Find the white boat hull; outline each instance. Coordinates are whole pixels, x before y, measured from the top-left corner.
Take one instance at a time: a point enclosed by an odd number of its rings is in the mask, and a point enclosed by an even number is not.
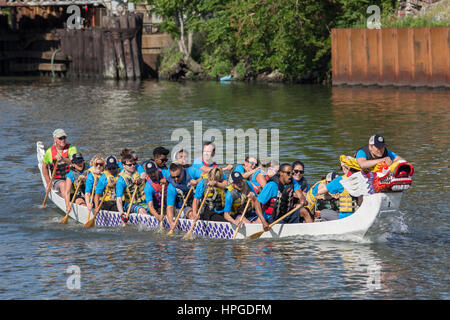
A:
[[[381,213],[388,214],[396,211],[399,207],[402,195],[402,192],[394,192],[390,193],[378,193],[367,196],[364,196],[363,202],[356,212],[347,218],[331,221],[311,223],[281,224],[274,225],[271,230],[262,234],[261,238],[279,238],[301,236],[347,236],[363,238],[367,231],[375,222]],[[192,234],[212,238],[231,239],[234,233],[236,226],[227,222],[221,222],[205,221],[199,220],[196,224]],[[122,225],[122,221],[118,212],[114,212],[101,210],[96,217],[95,225],[99,227],[118,227]],[[128,224],[152,229],[159,228],[159,221],[151,215],[130,214],[130,220]],[[68,216],[81,224],[85,224],[88,220],[88,211],[86,207],[74,204]],[[243,239],[261,230],[262,228],[261,224],[243,224],[240,229],[236,237],[238,239]],[[64,199],[52,189],[48,197],[65,215],[66,207]],[[42,174],[42,163],[45,151],[42,143],[37,141],[37,157],[43,183],[46,186],[45,180]],[[192,220],[186,219],[180,219],[178,224],[176,230],[183,232],[188,232],[192,225]],[[164,219],[164,227],[169,230],[169,223]]]

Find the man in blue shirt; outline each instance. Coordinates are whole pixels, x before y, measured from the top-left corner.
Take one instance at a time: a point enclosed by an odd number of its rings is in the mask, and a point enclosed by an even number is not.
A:
[[[162,190],[162,185],[157,165],[152,161],[148,161],[144,166],[145,170],[147,174],[145,186],[144,190],[145,192],[145,200],[148,206],[149,213],[156,217],[161,222],[164,218],[164,214],[161,210],[162,198],[163,197]],[[166,198],[167,190],[165,190],[164,199],[164,203],[166,203]],[[163,184],[166,185],[165,179]]]
[[[269,224],[271,223],[294,208],[293,199],[295,194],[300,200],[298,207],[307,203],[299,185],[294,185],[292,181],[292,165],[285,163],[280,166],[279,172],[270,179],[259,194],[255,203],[255,209],[259,219],[258,222],[262,223],[264,230],[269,231]],[[285,218],[282,222],[287,223],[298,223],[300,215],[304,218],[306,222],[313,222],[306,209],[297,211]]]
[[[175,208],[181,208],[185,197],[186,197],[191,187],[195,188],[197,181],[201,175],[201,171],[193,167],[183,168],[183,166],[175,163],[172,163],[169,168],[170,175],[167,180],[169,184],[167,188],[167,218],[169,222],[171,231],[175,228],[174,215]],[[184,216],[188,216],[192,208],[191,209],[192,201],[192,191],[184,210]]]
[[[232,180],[232,184],[227,187],[227,191],[226,193],[223,214],[225,220],[238,226],[240,219],[249,197],[252,201],[256,201],[255,194],[251,190],[247,182],[243,177],[243,176],[240,172],[234,171],[231,175]],[[250,223],[257,218],[256,214],[252,211],[252,207],[250,204],[244,214],[243,223]]]
[[[361,169],[366,169],[371,168],[375,166],[379,163],[384,161],[389,167],[394,161],[404,160],[395,153],[387,149],[384,137],[378,134],[370,137],[368,145],[360,148],[357,152],[355,156],[357,162]]]
[[[77,153],[71,156],[71,170],[67,173],[66,178],[67,194],[65,195],[66,209],[70,204],[70,202],[72,195],[77,187],[78,183],[79,185],[77,193],[75,197],[74,203],[78,205],[86,205],[84,197],[85,195],[85,185],[86,177],[89,172],[87,171],[84,159],[81,153]]]

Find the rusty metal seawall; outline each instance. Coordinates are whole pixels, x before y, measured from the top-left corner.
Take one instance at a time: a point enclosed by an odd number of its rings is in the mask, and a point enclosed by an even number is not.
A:
[[[331,35],[332,43],[332,79],[333,85],[345,84],[350,85],[375,85],[414,86],[445,87],[450,88],[450,27],[425,27],[423,28],[398,28],[376,29],[332,29]]]

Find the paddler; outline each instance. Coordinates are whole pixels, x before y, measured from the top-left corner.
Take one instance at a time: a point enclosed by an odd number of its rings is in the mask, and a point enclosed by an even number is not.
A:
[[[207,174],[212,168],[217,167],[218,167],[218,165],[213,159],[215,155],[216,149],[215,151],[216,145],[212,142],[209,141],[204,143],[203,148],[202,158],[199,158],[195,159],[192,166],[197,169],[201,170],[203,173]],[[222,167],[223,171],[232,170],[233,166],[230,164],[223,168]]]
[[[124,223],[128,222],[124,213],[124,210],[128,210],[128,206],[130,205],[132,197],[137,185],[136,193],[130,208],[130,213],[147,214],[147,205],[145,202],[144,180],[141,178],[139,173],[136,169],[136,164],[131,154],[125,154],[122,158],[123,170],[119,173],[119,177],[116,184],[116,203],[118,211],[121,213],[121,217]]]
[[[273,222],[278,218],[295,208],[294,201],[294,195],[296,195],[299,199],[298,209],[302,205],[308,204],[299,186],[294,184],[292,181],[292,165],[285,163],[279,167],[279,172],[270,179],[259,194],[255,203],[255,208],[258,219],[255,223],[262,223],[264,230],[269,231],[269,224]],[[282,220],[282,223],[298,223],[300,219],[300,216],[304,218],[305,222],[313,222],[307,210],[302,210],[305,208],[301,208]]]
[[[372,135],[369,139],[368,145],[360,148],[355,155],[356,161],[362,170],[367,169],[374,167],[381,162],[385,162],[389,166],[394,162],[398,161],[403,159],[395,153],[387,149],[384,137],[380,135],[376,134],[377,135]]]
[[[97,186],[95,192],[95,196],[94,200],[95,204],[95,208],[98,208],[100,202],[100,198],[103,193],[104,197],[103,203],[100,209],[110,211],[118,211],[116,199],[116,184],[119,176],[118,161],[116,157],[111,154],[106,160],[106,164],[105,169],[102,174],[98,181]]]
[[[75,196],[74,204],[86,206],[85,199],[85,186],[86,178],[89,172],[86,169],[86,165],[83,157],[81,153],[77,153],[71,156],[71,169],[67,175],[66,182],[67,189],[67,193],[65,197],[66,207],[68,207],[73,196]],[[78,188],[77,195],[74,194]]]
[[[208,173],[208,179],[203,179],[197,184],[192,205],[192,212],[190,218],[195,220],[202,219],[200,220],[221,221],[226,221],[223,214],[225,200],[226,190],[220,186],[223,181],[223,170],[219,167],[213,167]],[[205,204],[202,211],[198,214],[199,205],[204,196],[206,196]],[[208,188],[210,188],[208,194],[204,195]]]
[[[342,180],[345,179],[353,173],[359,171],[348,166],[343,162],[341,160],[341,167],[344,174],[343,176],[339,176],[334,179],[330,182],[326,184],[319,184],[316,188],[312,188],[307,197],[309,204],[313,201],[315,202],[317,197],[324,194],[328,193],[334,195],[338,195],[339,212],[327,212],[325,216],[323,211],[321,214],[321,220],[331,220],[342,219],[347,217],[353,214],[356,210],[358,205],[363,198],[359,199],[351,196],[341,183]]]
[[[240,172],[235,171],[231,174],[232,182],[227,188],[224,205],[223,216],[225,220],[238,226],[242,214],[249,197],[253,203],[256,199],[255,194],[251,190],[246,180]],[[244,216],[243,223],[250,223],[258,218],[252,209],[252,204],[247,209]]]
[[[339,204],[338,205],[339,195],[331,194],[328,192],[324,194],[317,195],[317,191],[320,186],[325,186],[339,176],[336,172],[330,172],[324,177],[313,185],[306,194],[306,198],[308,202],[306,208],[310,213],[313,216],[324,221],[333,220],[338,218]]]
[[[147,174],[145,185],[145,200],[148,205],[148,209],[149,213],[156,217],[161,222],[164,218],[164,213],[161,214],[162,194],[163,185],[166,185],[166,180],[161,181],[157,165],[153,161],[149,161],[145,163],[144,168]],[[167,192],[166,187],[164,193],[164,204],[166,204]]]
[[[243,164],[239,164],[233,169],[232,173],[237,172],[241,173],[244,179],[249,179],[255,172],[259,170],[259,162],[257,158],[251,156],[247,156],[245,159]]]
[[[67,135],[64,130],[59,128],[53,131],[54,145],[47,149],[44,156],[42,166],[42,172],[47,186],[49,186],[51,174],[53,171],[54,165],[58,159],[58,165],[55,172],[52,188],[63,196],[67,194],[66,177],[67,174],[70,170],[70,164],[72,163],[70,159],[77,151],[76,147],[66,142]]]
[[[96,195],[91,193],[94,193],[99,179],[102,176],[105,165],[105,161],[102,155],[97,154],[92,158],[90,162],[90,166],[87,171],[89,172],[86,180],[85,193],[85,201],[89,211],[95,206],[94,199],[90,200],[92,194],[93,199]]]
[[[201,176],[202,172],[194,167],[183,168],[183,166],[175,163],[172,163],[169,168],[170,176],[167,180],[169,184],[167,188],[167,217],[172,231],[175,227],[174,214],[175,208],[181,208],[185,198],[189,192],[192,185],[195,188],[197,181]],[[180,216],[182,218],[190,214],[192,210],[192,192],[183,211]]]

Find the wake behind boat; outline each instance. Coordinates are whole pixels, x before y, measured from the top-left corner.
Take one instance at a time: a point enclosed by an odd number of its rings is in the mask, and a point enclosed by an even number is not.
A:
[[[300,236],[346,236],[363,238],[371,226],[379,219],[384,219],[386,215],[392,215],[399,207],[403,191],[381,192],[364,195],[361,206],[350,216],[339,220],[308,223],[275,224],[269,231],[262,234],[260,238],[280,238]],[[198,220],[191,234],[209,238],[232,239],[236,226],[228,222],[221,222]],[[121,213],[112,211],[100,210],[95,219],[95,227],[118,227],[122,225]],[[128,224],[151,229],[158,229],[160,223],[155,217],[149,214],[142,214],[130,213]],[[93,213],[89,214],[87,207],[73,204],[69,217],[84,225],[88,220],[89,215],[92,219]],[[262,230],[262,224],[242,224],[235,239],[243,239]],[[64,214],[66,211],[66,205],[62,196],[51,189],[48,197]],[[38,165],[43,183],[46,188],[46,183],[42,171],[42,164],[45,152],[43,143],[39,141],[36,145]],[[176,227],[177,232],[188,232],[192,226],[193,220],[181,218]],[[354,190],[364,188],[368,181],[364,176],[354,174],[355,178],[351,180],[354,185]],[[169,230],[169,224],[166,217],[163,222],[164,229]],[[389,182],[395,186],[395,178]]]

